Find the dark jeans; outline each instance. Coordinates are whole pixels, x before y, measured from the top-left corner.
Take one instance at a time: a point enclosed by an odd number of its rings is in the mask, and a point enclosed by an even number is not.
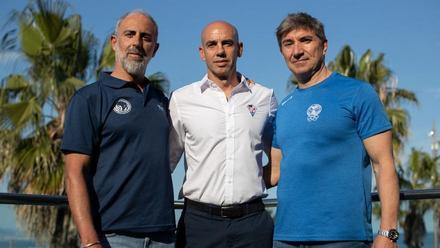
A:
[[[274,240],[273,243],[273,248],[370,248],[372,245],[372,243],[367,241],[347,241],[325,242],[298,242],[282,241]]]
[[[225,218],[213,215],[190,208],[185,208],[181,216],[178,224],[176,246],[178,248],[243,248],[247,247],[252,248],[271,248],[273,236],[273,221],[270,215],[265,211],[261,211],[249,214],[239,218]]]

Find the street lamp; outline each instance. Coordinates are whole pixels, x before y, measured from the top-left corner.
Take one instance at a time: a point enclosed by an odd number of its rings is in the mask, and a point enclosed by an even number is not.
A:
[[[431,137],[431,145],[432,159],[435,159],[437,156],[439,148],[439,142],[437,139],[437,134],[435,122],[434,121],[432,130],[428,133],[428,136]],[[433,218],[434,222],[434,248],[438,248],[439,243],[439,220],[438,220],[435,207],[434,208]]]
[[[435,123],[434,121],[432,130],[428,133],[428,136],[431,137],[431,148],[432,156],[434,159],[437,155],[438,150],[440,145],[438,140],[437,139],[437,133]]]

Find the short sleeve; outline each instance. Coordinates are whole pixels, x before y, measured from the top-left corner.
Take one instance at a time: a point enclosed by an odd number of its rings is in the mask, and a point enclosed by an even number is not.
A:
[[[276,120],[277,119],[276,116],[273,119],[272,124],[273,128],[273,132],[272,147],[275,148],[280,149],[280,147],[278,143],[277,137]]]
[[[80,153],[88,155],[92,155],[96,146],[98,139],[98,126],[94,114],[93,114],[91,105],[86,99],[86,98],[77,93],[73,97],[70,102],[66,114],[64,128],[64,134],[61,149],[63,153],[74,152]]]
[[[356,95],[353,102],[354,107],[354,111],[356,119],[356,125],[357,131],[362,140],[391,129],[392,127],[384,108],[377,94],[371,85],[363,83]]]

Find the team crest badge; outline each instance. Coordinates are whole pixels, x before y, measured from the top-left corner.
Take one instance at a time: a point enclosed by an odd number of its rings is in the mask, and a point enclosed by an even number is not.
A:
[[[118,99],[113,109],[114,112],[118,114],[126,114],[130,112],[132,108],[132,106],[130,102],[128,100],[121,98],[122,99]]]
[[[253,105],[251,104],[247,106],[248,109],[252,117],[253,115],[254,117],[254,113],[255,115],[257,108]]]
[[[314,121],[315,121],[319,118],[319,114],[320,114],[322,110],[322,106],[319,104],[312,104],[307,110],[307,119],[309,122]]]

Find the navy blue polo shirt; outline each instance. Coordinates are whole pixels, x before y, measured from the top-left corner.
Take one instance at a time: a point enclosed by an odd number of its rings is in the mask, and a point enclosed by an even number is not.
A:
[[[147,81],[143,92],[131,83],[113,77],[107,73],[101,73],[99,80],[78,90],[72,99],[66,113],[65,128],[62,149],[64,153],[74,152],[90,155],[92,160],[91,172],[88,184],[95,226],[100,232],[123,232],[140,233],[175,230],[175,221],[173,205],[173,193],[168,154],[169,117],[167,112],[168,106],[168,100],[162,92],[149,85]]]

